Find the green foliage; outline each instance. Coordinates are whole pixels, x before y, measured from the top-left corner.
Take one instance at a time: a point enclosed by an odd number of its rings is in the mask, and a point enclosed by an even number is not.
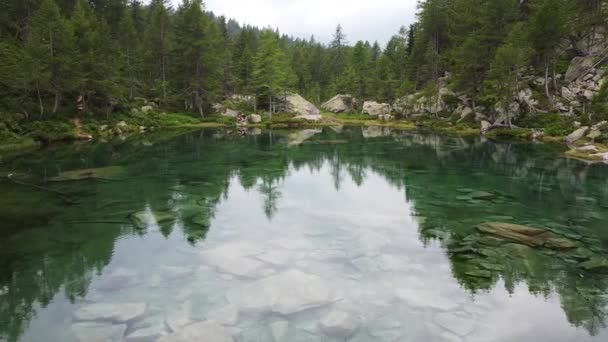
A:
[[[594,97],[592,101],[590,109],[595,114],[593,118],[596,121],[608,120],[608,82],[606,79],[600,90]]]
[[[74,127],[70,124],[63,121],[51,120],[47,120],[43,121],[38,121],[34,122],[31,126],[31,131],[27,134],[36,140],[46,143],[57,141],[68,140],[74,138]]]
[[[573,129],[574,122],[577,118],[555,114],[546,114],[541,113],[537,114],[529,114],[521,116],[516,122],[516,125],[527,128],[544,129],[545,134],[549,136],[554,136],[558,137],[567,135],[571,133]]]
[[[273,102],[273,98],[282,92],[289,90],[295,82],[295,75],[288,62],[287,56],[280,46],[279,42],[279,38],[274,31],[267,29],[262,32],[260,38],[260,47],[254,60],[253,83],[256,88],[256,94],[261,95],[268,96],[268,109],[270,114],[274,113],[276,109]]]

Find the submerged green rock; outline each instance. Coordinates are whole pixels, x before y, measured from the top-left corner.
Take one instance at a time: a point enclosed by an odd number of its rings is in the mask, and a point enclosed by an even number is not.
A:
[[[601,273],[608,273],[608,259],[604,258],[594,257],[592,259],[579,264],[580,265],[578,266],[587,271]]]
[[[542,247],[559,250],[572,249],[577,247],[576,243],[566,238],[558,236],[552,232],[546,229],[531,227],[515,224],[499,222],[490,222],[477,225],[477,230],[483,233],[492,235],[512,241],[524,244],[531,247]]]
[[[102,179],[113,180],[118,179],[125,174],[125,169],[120,166],[109,166],[111,167],[94,168],[69,171],[62,172],[58,175],[49,179],[50,181],[55,182],[74,181],[90,179]]]
[[[491,200],[495,198],[496,196],[495,194],[483,191],[477,191],[470,193],[468,196],[476,200]]]

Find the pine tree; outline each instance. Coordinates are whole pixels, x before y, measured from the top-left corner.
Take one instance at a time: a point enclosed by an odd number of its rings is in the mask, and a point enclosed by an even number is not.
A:
[[[268,99],[268,109],[270,117],[276,111],[276,106],[273,99],[282,92],[286,92],[293,85],[294,79],[294,74],[289,65],[287,57],[284,52],[280,48],[278,35],[270,29],[262,31],[260,38],[260,44],[255,58],[253,75],[257,95],[266,95]]]
[[[77,94],[76,104],[80,113],[88,113],[92,110],[90,106],[91,102],[95,102],[96,107],[103,107],[107,110],[111,110],[111,105],[115,101],[111,98],[119,93],[119,81],[113,77],[116,70],[114,59],[108,52],[113,50],[114,44],[110,36],[110,31],[103,19],[98,21],[87,1],[83,0],[78,0],[70,22],[75,54],[70,62],[70,69],[74,76],[71,82],[72,88]]]
[[[140,60],[139,55],[140,47],[140,43],[131,11],[129,10],[123,17],[120,24],[119,33],[119,40],[121,56],[121,74],[128,88],[128,99],[133,100],[138,82],[137,72],[140,68]]]
[[[543,66],[545,81],[545,94],[549,101],[553,102],[549,87],[549,72],[551,67],[555,68],[555,65],[558,51],[557,51],[565,32],[565,18],[566,14],[565,10],[566,6],[564,0],[543,0],[535,10],[530,22],[529,35],[530,42]]]
[[[148,87],[151,87],[152,92],[150,94],[161,99],[164,104],[167,100],[168,95],[169,71],[169,57],[171,48],[170,41],[170,17],[166,0],[152,0],[149,6],[145,32],[142,46],[144,59],[144,69],[148,82]]]
[[[220,56],[222,52],[220,48],[221,36],[217,28],[203,11],[201,0],[184,1],[178,11],[176,20],[174,53],[176,61],[177,94],[184,99],[187,108],[195,108],[200,116],[204,117],[204,107],[212,103],[218,93],[222,93],[221,83],[222,75]]]
[[[68,79],[71,48],[70,29],[60,12],[54,0],[43,0],[40,7],[30,22],[28,39],[25,47],[30,58],[28,74],[32,77],[31,81],[35,86],[40,109],[40,116],[44,114],[44,106],[43,93],[53,93],[54,101],[52,113],[56,113],[59,108],[62,96],[66,91],[71,80]]]

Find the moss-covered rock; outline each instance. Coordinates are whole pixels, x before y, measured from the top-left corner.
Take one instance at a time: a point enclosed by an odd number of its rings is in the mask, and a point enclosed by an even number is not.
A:
[[[564,250],[577,248],[577,244],[569,239],[559,236],[547,229],[531,227],[515,224],[499,222],[490,222],[481,224],[476,227],[481,233],[488,234],[512,241],[524,244],[531,247],[542,247],[550,249]]]
[[[118,179],[124,175],[125,171],[124,167],[118,166],[112,166],[108,167],[75,170],[62,172],[58,175],[54,177],[50,178],[50,181],[55,182],[74,181],[90,179]]]

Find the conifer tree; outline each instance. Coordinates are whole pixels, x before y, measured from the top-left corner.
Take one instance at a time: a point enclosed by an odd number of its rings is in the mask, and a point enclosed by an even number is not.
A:
[[[140,68],[140,60],[139,56],[140,48],[140,43],[132,13],[130,8],[122,18],[119,30],[119,41],[121,57],[121,73],[125,83],[128,88],[128,99],[131,100],[134,98],[138,79],[137,75]]]
[[[194,108],[202,118],[205,114],[204,110],[205,106],[211,104],[218,93],[221,93],[221,73],[220,48],[218,44],[220,40],[220,33],[203,11],[202,0],[184,1],[178,11],[176,20],[174,52],[176,60],[177,94],[184,99],[187,108]]]
[[[153,90],[150,94],[161,99],[162,102],[166,102],[168,95],[169,73],[169,57],[171,48],[170,39],[170,17],[166,0],[152,0],[149,6],[145,32],[142,46],[144,59],[144,68],[147,79],[147,85]]]
[[[53,93],[53,102],[52,113],[57,113],[61,100],[69,85],[70,61],[72,49],[70,33],[70,29],[60,12],[54,0],[44,0],[30,22],[28,38],[26,42],[26,49],[32,63],[28,63],[29,69],[27,73],[32,77],[31,81],[35,87],[40,109],[40,116],[45,113],[43,97],[45,93]]]
[[[294,75],[284,51],[280,49],[279,38],[274,31],[267,29],[262,32],[260,38],[260,45],[258,48],[258,52],[255,57],[253,77],[257,95],[265,95],[268,100],[268,110],[270,117],[276,110],[276,106],[274,99],[276,96],[287,91],[294,84]]]

